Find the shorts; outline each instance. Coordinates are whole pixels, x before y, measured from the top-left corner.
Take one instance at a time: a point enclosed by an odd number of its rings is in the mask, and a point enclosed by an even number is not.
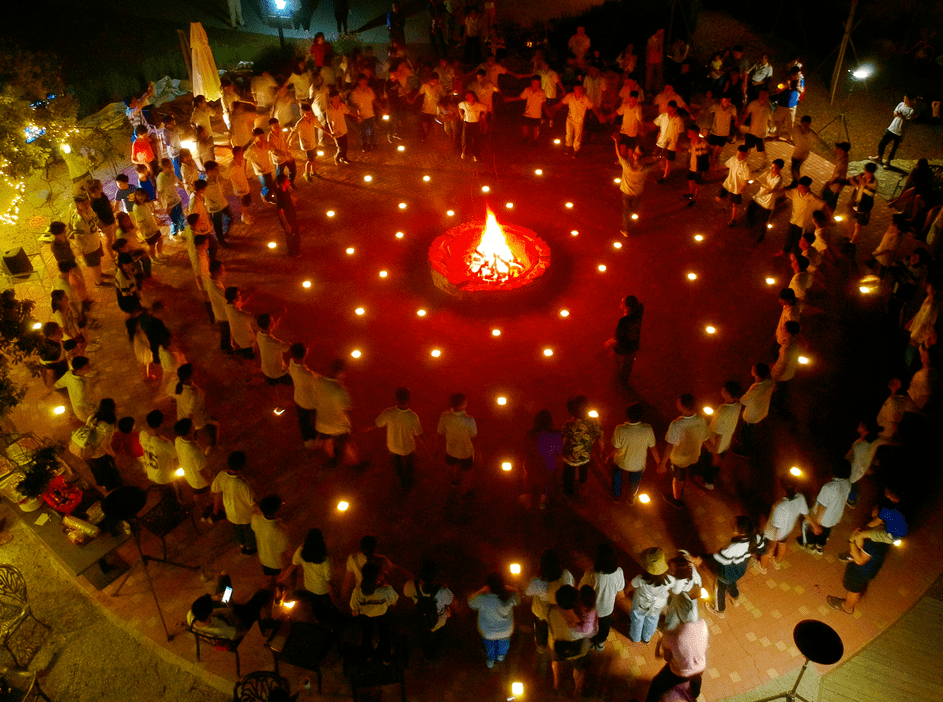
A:
[[[676,159],[676,151],[672,150],[662,147],[661,156],[670,162],[674,162]]]
[[[276,576],[280,574],[281,570],[277,568],[272,568],[262,565],[262,570],[264,575],[269,576]]]
[[[268,376],[265,376],[268,385],[273,386],[282,384],[287,385],[291,385],[293,384],[291,376],[287,373],[277,378],[273,378]]]
[[[101,244],[96,251],[89,253],[84,253],[83,258],[87,266],[93,268],[99,266],[104,255],[103,248]]]
[[[870,211],[863,212],[856,212],[855,220],[858,225],[865,226],[869,224],[870,216]]]
[[[619,134],[620,143],[626,146],[630,149],[634,149],[638,146],[639,142],[639,136],[632,136],[622,133]]]
[[[786,540],[792,530],[792,527],[788,530],[781,529],[774,527],[770,524],[767,524],[764,530],[763,535],[766,540],[770,542],[781,542]]]
[[[703,184],[703,174],[699,171],[695,171],[689,170],[687,174],[687,180],[692,181],[698,184]]]
[[[305,150],[305,153],[307,161],[312,162],[316,160],[317,154],[317,149],[312,149],[310,150]]]
[[[155,246],[160,239],[162,233],[158,232],[158,233],[149,237],[145,237],[145,242],[150,246]]]
[[[742,202],[742,194],[737,194],[731,193],[722,187],[718,197],[725,198],[729,197],[731,201],[734,205],[740,205]]]
[[[707,139],[709,146],[714,147],[723,147],[727,142],[727,135],[719,135],[709,134]]]
[[[755,148],[759,152],[765,152],[765,143],[763,139],[754,135],[747,133],[745,136],[745,144],[749,150],[751,148]]]
[[[678,466],[671,462],[671,473],[673,479],[681,481],[685,481],[687,477],[688,466],[682,467]]]
[[[539,127],[541,123],[541,118],[537,117],[538,118],[524,116],[524,125],[533,128]]]
[[[855,594],[863,592],[867,585],[870,579],[863,574],[861,567],[851,561],[847,564],[843,579],[843,587],[850,593]]]
[[[472,469],[474,460],[473,458],[466,458],[462,459],[456,458],[446,453],[445,460],[447,465],[452,466],[458,465],[461,469],[466,471]]]

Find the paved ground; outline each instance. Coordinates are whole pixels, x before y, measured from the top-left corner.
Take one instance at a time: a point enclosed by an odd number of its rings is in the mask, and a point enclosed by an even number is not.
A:
[[[479,588],[487,570],[522,562],[526,577],[543,547],[556,546],[573,572],[585,570],[598,540],[612,539],[629,576],[637,573],[636,555],[652,544],[707,553],[725,545],[734,514],[766,515],[775,497],[774,476],[796,464],[807,470],[804,491],[812,497],[834,461],[850,446],[859,417],[876,413],[883,399],[887,356],[895,342],[875,322],[883,302],[857,294],[858,265],[847,259],[825,269],[824,288],[802,321],[811,364],[793,384],[794,418],[772,417],[761,436],[762,449],[751,463],[731,459],[715,493],[689,488],[686,511],[673,512],[658,497],[666,482],[652,470],[642,484],[654,502],[633,508],[609,502],[595,473],[585,498],[572,506],[557,498],[546,512],[533,511],[521,496],[521,438],[538,409],[549,408],[560,423],[567,396],[585,392],[597,407],[609,437],[628,397],[613,384],[613,366],[602,347],[618,318],[618,299],[632,292],[647,306],[640,354],[629,394],[645,403],[657,434],[662,437],[680,392],[695,392],[700,404],[716,404],[725,379],[747,381],[751,363],[767,358],[779,310],[775,295],[790,277],[784,260],[775,258],[789,215],[779,212],[765,242],[754,249],[745,227],[726,228],[726,210],[712,200],[723,174],[714,172],[696,209],[683,207],[683,175],[677,171],[666,185],[649,184],[637,229],[627,241],[618,236],[618,176],[607,135],[594,135],[578,160],[567,159],[548,140],[562,136],[560,126],[543,135],[541,147],[517,147],[515,129],[502,125],[486,160],[477,166],[444,155],[443,143],[407,143],[403,154],[387,146],[341,170],[321,160],[325,180],[299,187],[304,256],[292,261],[266,245],[281,238],[273,211],[261,209],[256,227],[233,227],[234,246],[224,251],[230,282],[253,292],[252,311],[286,310],[278,335],[310,343],[313,368],[323,372],[334,357],[347,357],[356,426],[369,426],[400,383],[413,387],[415,408],[430,433],[449,393],[462,389],[479,424],[484,461],[475,469],[475,491],[461,508],[452,499],[443,469],[420,455],[416,488],[405,494],[394,481],[380,434],[357,435],[362,453],[374,462],[364,472],[325,469],[321,457],[302,450],[291,410],[277,417],[272,411],[289,403],[260,382],[254,365],[220,356],[182,252],[157,273],[146,297],[167,304],[166,318],[187,358],[197,366],[211,412],[221,421],[223,449],[211,461],[216,468],[229,449],[244,448],[251,455],[247,477],[259,495],[276,490],[286,499],[285,517],[296,540],[311,526],[323,528],[337,570],[364,532],[378,535],[383,551],[408,570],[433,555],[459,597]],[[911,606],[942,568],[928,546],[940,533],[941,515],[929,513],[887,565],[853,618],[827,608],[824,595],[840,592],[842,566],[834,559],[844,535],[861,522],[874,489],[866,484],[862,508],[847,513],[825,557],[817,559],[791,548],[783,570],[744,578],[742,604],[722,621],[711,620],[711,656],[703,693],[710,701],[751,689],[799,666],[790,630],[803,617],[823,618],[840,632],[851,654]],[[489,204],[501,219],[537,230],[553,249],[550,274],[534,292],[504,304],[458,302],[432,287],[424,256],[431,239],[453,223],[481,217]],[[507,666],[489,672],[482,665],[472,617],[461,610],[452,622],[448,663],[430,667],[416,661],[407,678],[411,698],[506,697],[512,678],[546,689],[548,671],[536,664],[525,606]],[[87,589],[104,607],[183,661],[194,660],[193,641],[180,627],[185,611],[205,586],[193,573],[151,566],[168,622],[179,634],[168,645],[138,573],[116,598]],[[116,398],[120,413],[142,418],[154,406],[168,406],[135,362],[112,296],[103,292],[96,304],[104,350],[91,355],[99,372],[97,394]],[[642,693],[658,667],[652,647],[628,643],[623,612],[605,653],[594,656],[588,691],[594,697],[617,700]],[[256,561],[239,556],[224,522],[198,536],[185,524],[168,541],[171,558],[232,573],[243,598],[262,582]],[[65,440],[68,422],[50,412],[59,399],[34,385],[15,422]],[[201,666],[222,690],[235,676],[231,655],[205,650]],[[241,645],[244,672],[272,666],[257,630]],[[879,240],[890,216],[881,202],[858,255]],[[324,674],[326,694],[347,694],[336,655]],[[807,171],[820,185],[831,166],[813,155]],[[770,157],[789,155],[787,146],[772,144]],[[342,497],[352,505],[345,514],[333,508]],[[515,470],[504,474],[499,463],[510,460]],[[304,674],[290,673],[296,687]]]

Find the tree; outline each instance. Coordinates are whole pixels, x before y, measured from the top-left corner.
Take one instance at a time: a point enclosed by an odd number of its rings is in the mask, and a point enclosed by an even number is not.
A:
[[[43,340],[40,333],[33,328],[32,312],[35,302],[28,300],[17,300],[14,290],[5,290],[0,295],[0,419],[23,400],[26,391],[10,377],[11,365],[25,365],[34,377],[40,376],[40,366],[35,361],[35,354]]]
[[[57,62],[51,55],[22,51],[14,47],[0,45],[0,185],[5,191],[0,194],[0,223],[12,224],[16,222],[20,203],[25,192],[25,181],[32,174],[58,158],[58,149],[76,132],[76,104],[64,85]]]

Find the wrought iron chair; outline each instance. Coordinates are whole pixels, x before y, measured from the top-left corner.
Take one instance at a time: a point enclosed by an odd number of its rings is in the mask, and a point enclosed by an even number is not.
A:
[[[27,650],[28,658],[20,660],[10,644],[10,639],[27,619],[31,619],[49,631],[50,627],[35,617],[32,612],[29,604],[25,580],[19,570],[12,565],[4,564],[0,566],[0,641],[13,658],[17,666],[26,667],[35,655],[40,646],[29,646]]]
[[[275,689],[282,688],[285,692],[290,692],[288,681],[273,672],[265,671],[256,671],[248,674],[240,679],[235,685],[234,689],[233,702],[268,702],[270,693]]]
[[[191,625],[187,627],[194,636],[196,644],[196,655],[197,661],[201,660],[200,646],[201,642],[205,643],[218,649],[230,652],[234,654],[236,662],[236,671],[237,677],[241,677],[240,660],[238,647],[242,640],[241,636],[237,638],[233,639],[217,636],[199,631]]]

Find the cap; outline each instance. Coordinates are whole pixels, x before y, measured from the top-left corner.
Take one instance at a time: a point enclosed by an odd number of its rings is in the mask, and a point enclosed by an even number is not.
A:
[[[643,566],[648,573],[655,575],[660,575],[665,573],[668,569],[667,561],[663,550],[658,547],[651,547],[642,552]]]

